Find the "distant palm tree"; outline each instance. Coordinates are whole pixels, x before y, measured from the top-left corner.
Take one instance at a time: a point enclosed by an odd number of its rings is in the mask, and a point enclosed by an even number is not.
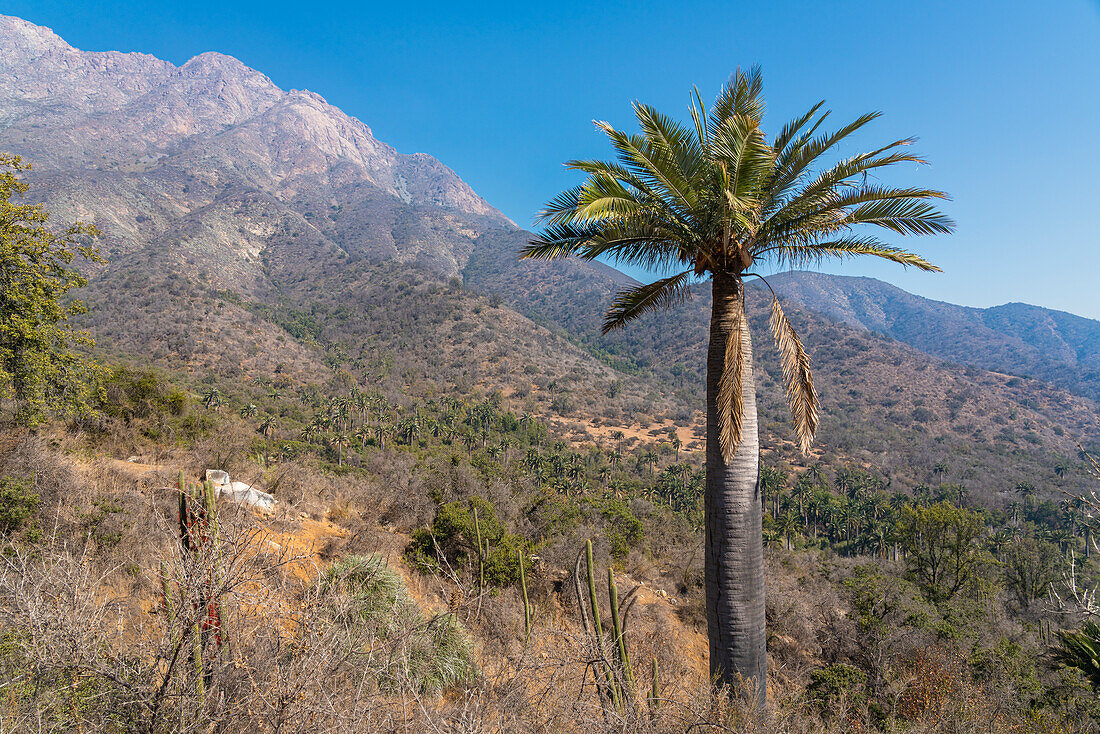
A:
[[[277,420],[274,416],[268,415],[263,418],[258,429],[265,439],[269,439],[273,434],[277,426]]]
[[[223,399],[220,390],[216,387],[210,387],[202,394],[202,403],[205,408],[218,412],[223,404]]]
[[[670,430],[670,443],[675,453],[674,463],[678,463],[679,457],[679,453],[683,446],[683,443],[678,434],[674,430]]]
[[[250,402],[240,409],[240,416],[243,418],[251,418],[257,416],[258,409],[255,403]]]
[[[949,233],[954,224],[928,202],[946,196],[935,189],[889,187],[869,180],[868,174],[899,163],[921,163],[922,159],[901,149],[912,140],[899,140],[867,152],[828,162],[840,144],[879,115],[867,114],[831,133],[819,133],[826,115],[820,102],[768,141],[761,127],[764,109],[760,71],[736,72],[708,112],[696,91],[690,109],[693,124],[685,126],[640,103],[633,107],[642,132],[633,135],[598,122],[616,151],[618,161],[576,160],[566,165],[587,175],[586,181],[552,199],[542,214],[546,229],[523,250],[522,257],[546,259],[575,256],[588,260],[599,258],[672,273],[652,283],[628,287],[616,296],[602,326],[605,333],[649,312],[678,305],[690,297],[690,287],[703,278],[711,279],[712,306],[707,364],[707,459],[705,576],[711,672],[721,684],[754,679],[757,706],[764,707],[766,674],[764,584],[758,487],[759,441],[751,340],[745,310],[745,279],[757,275],[753,269],[870,255],[925,270],[938,270],[921,257],[852,231],[858,225],[878,226],[900,235]],[[776,298],[771,303],[771,329],[780,349],[787,394],[800,447],[807,451],[818,426],[818,402],[804,348]]]
[[[617,442],[617,455],[621,460],[622,454],[622,443],[626,436],[624,432],[620,430],[617,430],[611,433],[611,438]]]
[[[1020,481],[1015,487],[1016,491],[1023,495],[1025,507],[1029,509],[1033,508],[1035,503],[1035,499],[1037,492],[1036,488],[1032,483],[1025,481]]]

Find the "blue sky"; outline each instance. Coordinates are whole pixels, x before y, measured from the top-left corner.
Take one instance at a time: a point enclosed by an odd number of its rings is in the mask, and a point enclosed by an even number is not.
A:
[[[179,64],[201,51],[216,50],[236,56],[286,88],[309,88],[370,125],[378,138],[405,152],[429,152],[452,167],[483,196],[522,226],[530,227],[542,203],[576,180],[560,167],[564,159],[610,155],[590,120],[603,118],[623,127],[631,125],[630,102],[637,98],[683,118],[693,84],[711,97],[736,66],[763,65],[772,128],[824,97],[838,119],[877,109],[886,113],[860,141],[861,147],[912,134],[921,138],[918,148],[934,165],[900,171],[897,181],[946,189],[955,199],[946,207],[960,224],[955,236],[908,241],[946,271],[938,276],[900,270],[887,264],[847,264],[831,271],[879,277],[922,295],[979,307],[1020,300],[1100,318],[1100,140],[1100,1],[1053,2],[797,2],[467,3],[216,2],[160,3],[6,0],[1,11],[50,27],[79,49],[144,51]]]

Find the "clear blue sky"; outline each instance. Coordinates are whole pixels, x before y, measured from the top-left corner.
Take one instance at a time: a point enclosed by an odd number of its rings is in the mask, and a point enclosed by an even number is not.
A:
[[[683,117],[692,84],[711,96],[737,65],[763,65],[772,127],[824,97],[840,118],[876,108],[886,113],[862,142],[868,144],[914,134],[933,166],[904,172],[906,182],[943,188],[955,196],[948,208],[960,225],[956,236],[909,241],[946,270],[937,276],[874,265],[845,265],[836,272],[874,275],[926,296],[977,306],[1022,301],[1100,317],[1100,1],[896,2],[877,0],[798,2],[467,3],[213,2],[161,3],[7,0],[1,10],[50,27],[79,49],[144,51],[178,64],[201,51],[216,50],[236,56],[286,88],[309,88],[369,124],[377,137],[404,152],[428,152],[451,166],[485,198],[526,228],[544,201],[576,180],[560,168],[566,158],[609,155],[608,147],[590,125],[594,117],[629,126],[631,100],[640,99]]]

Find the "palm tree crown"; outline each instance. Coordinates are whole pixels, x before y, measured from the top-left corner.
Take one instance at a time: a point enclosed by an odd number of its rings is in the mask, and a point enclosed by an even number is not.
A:
[[[861,154],[830,161],[840,143],[881,115],[869,112],[832,132],[820,131],[829,114],[820,102],[782,128],[769,143],[760,127],[764,111],[761,71],[736,72],[709,111],[695,90],[690,108],[692,126],[683,125],[641,103],[633,105],[641,133],[627,134],[602,121],[595,124],[609,137],[618,161],[574,160],[565,165],[587,175],[587,181],[557,196],[541,213],[546,230],[523,250],[522,257],[548,259],[572,255],[585,259],[606,258],[672,274],[651,283],[626,288],[617,295],[603,322],[604,333],[648,312],[677,305],[690,297],[690,286],[706,277],[749,277],[754,266],[802,266],[830,259],[869,255],[932,272],[939,269],[914,253],[886,244],[876,237],[852,232],[861,224],[903,235],[951,233],[954,223],[928,201],[948,197],[937,189],[885,187],[869,180],[870,173],[901,163],[924,163],[922,158],[905,150],[915,139],[900,139]],[[782,356],[788,398],[800,444],[807,450],[818,427],[818,404],[805,351],[773,293],[771,327]],[[720,395],[724,418],[721,432],[722,454],[730,458],[740,439],[741,328],[733,328],[726,351],[727,368]]]

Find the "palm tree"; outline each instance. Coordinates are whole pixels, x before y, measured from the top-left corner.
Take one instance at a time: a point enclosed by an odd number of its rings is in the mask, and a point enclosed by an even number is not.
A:
[[[254,402],[250,402],[240,409],[240,416],[243,418],[251,418],[257,416],[258,408]]]
[[[1037,491],[1035,487],[1032,483],[1025,481],[1020,481],[1015,487],[1016,491],[1023,495],[1025,508],[1029,510],[1034,508]]]
[[[270,439],[277,427],[277,420],[274,416],[268,415],[263,418],[260,424],[258,430],[265,439]]]
[[[624,432],[620,430],[617,430],[611,433],[611,438],[617,442],[617,455],[621,460],[622,454],[622,443],[626,436]]]
[[[224,402],[220,390],[216,387],[210,387],[202,394],[202,405],[206,408],[215,412],[219,411]]]
[[[923,162],[903,149],[912,139],[894,141],[869,152],[826,163],[840,144],[879,116],[869,113],[831,133],[819,133],[825,118],[821,102],[783,128],[769,143],[760,127],[764,110],[761,75],[757,68],[735,74],[708,112],[696,90],[690,108],[693,125],[683,125],[638,102],[633,107],[642,132],[633,135],[599,122],[616,152],[618,161],[576,160],[566,165],[588,176],[585,182],[556,196],[541,214],[546,229],[523,250],[522,257],[546,259],[575,256],[588,260],[601,258],[670,274],[648,284],[630,286],[616,295],[602,325],[605,333],[649,312],[678,305],[691,297],[691,285],[709,277],[712,297],[707,366],[707,459],[705,576],[711,671],[720,684],[755,678],[757,706],[764,706],[766,677],[764,584],[758,487],[759,439],[751,340],[745,313],[745,281],[756,267],[799,265],[868,254],[924,270],[938,270],[919,256],[852,231],[859,225],[879,226],[899,235],[949,233],[954,224],[928,201],[946,198],[942,192],[919,188],[895,188],[868,181],[868,174],[899,163]],[[800,446],[807,451],[818,426],[818,403],[805,350],[774,295],[771,304],[771,329],[779,346],[788,397]]]
[[[674,451],[674,463],[679,463],[679,451],[683,448],[683,443],[679,436],[675,426],[673,426],[668,428],[669,442]]]
[[[765,466],[760,469],[760,491],[762,502],[762,506],[766,512],[768,500],[772,499],[772,517],[777,520],[779,516],[779,502],[787,480],[787,473],[774,467]]]

